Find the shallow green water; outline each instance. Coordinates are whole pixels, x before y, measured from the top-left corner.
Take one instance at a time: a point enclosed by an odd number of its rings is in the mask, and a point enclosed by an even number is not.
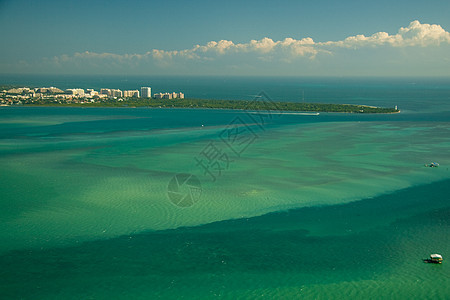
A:
[[[429,265],[421,262],[432,252],[449,254],[449,157],[450,135],[447,115],[417,115],[359,116],[332,114],[316,116],[271,116],[263,126],[243,112],[195,110],[37,108],[6,108],[1,110],[0,173],[1,215],[0,224],[0,263],[3,281],[0,291],[8,298],[165,298],[268,298],[297,298],[301,295],[308,299],[377,298],[445,298],[450,295],[448,265]],[[192,174],[200,183],[191,203],[182,207],[171,202],[168,193],[171,180],[179,173]],[[196,159],[206,160],[205,153],[212,154],[213,145],[217,151],[221,169],[204,170]],[[426,168],[423,164],[438,160],[441,168]],[[238,129],[238,143],[226,134]],[[184,186],[181,194],[192,192]]]
[[[449,230],[450,210],[449,205],[450,180],[403,190],[387,195],[348,204],[309,208],[271,214],[259,217],[219,222],[202,226],[122,236],[118,238],[88,242],[74,246],[41,250],[17,250],[1,256],[4,295],[14,298],[90,298],[101,299],[110,297],[155,298],[184,298],[189,299],[222,297],[227,299],[264,297],[271,298],[339,299],[351,297],[360,299],[375,298],[445,298],[450,294],[448,264],[436,265],[425,264],[420,260],[427,257],[430,251],[449,253]]]

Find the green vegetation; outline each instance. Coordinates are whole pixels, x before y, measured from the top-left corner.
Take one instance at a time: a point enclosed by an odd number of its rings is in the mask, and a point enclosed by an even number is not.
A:
[[[312,103],[278,102],[259,100],[248,101],[246,100],[218,100],[196,99],[175,99],[171,100],[165,99],[141,99],[132,98],[121,101],[113,99],[103,100],[96,100],[97,102],[72,103],[53,99],[43,99],[26,101],[22,104],[29,105],[60,106],[85,107],[150,107],[173,108],[199,108],[222,109],[259,110],[303,112],[332,112],[355,113],[395,113],[400,111],[393,108],[383,108],[360,105],[334,104]]]

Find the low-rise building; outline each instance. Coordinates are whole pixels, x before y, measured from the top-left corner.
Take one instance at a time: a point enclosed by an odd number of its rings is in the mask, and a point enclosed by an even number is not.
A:
[[[85,92],[84,89],[78,88],[76,89],[67,89],[66,92],[67,94],[79,97],[83,97],[85,96]]]
[[[139,90],[127,90],[129,91],[124,91],[123,93],[123,97],[128,98],[139,98],[140,92],[139,94]]]
[[[111,89],[102,88],[100,91],[101,96],[102,95],[111,96]]]
[[[9,94],[19,94],[26,93],[30,92],[30,89],[26,87],[22,87],[24,88],[16,88],[10,89],[6,92]]]
[[[174,92],[170,93],[165,92],[167,93],[158,93],[154,94],[154,98],[159,99],[184,99],[185,96],[184,93],[178,93]]]
[[[111,97],[117,97],[115,98],[123,97],[123,92],[119,89],[112,89],[111,92]]]
[[[85,96],[89,98],[94,98],[92,97],[98,96],[98,92],[93,89],[87,89],[85,95]]]

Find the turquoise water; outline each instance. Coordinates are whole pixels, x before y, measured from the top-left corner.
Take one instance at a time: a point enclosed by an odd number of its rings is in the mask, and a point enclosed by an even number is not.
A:
[[[396,83],[391,87],[399,97],[393,100],[403,109],[401,114],[374,115],[322,114],[318,116],[264,114],[248,114],[244,111],[214,110],[103,108],[53,108],[1,107],[0,112],[0,224],[0,248],[1,296],[7,299],[90,299],[120,298],[207,299],[214,298],[237,299],[272,298],[289,299],[413,299],[445,299],[450,297],[448,262],[441,265],[423,264],[422,259],[435,252],[449,257],[450,178],[448,150],[450,146],[448,88],[440,82],[404,90]],[[389,101],[388,82],[365,82],[365,88],[355,88],[354,82],[345,82],[333,101],[337,102],[346,95],[355,100],[363,89],[373,105]],[[172,180],[189,178],[181,174],[188,174],[190,179],[175,192]],[[430,161],[439,161],[440,168],[424,168]],[[323,83],[324,90],[338,88],[338,80],[332,85]],[[175,203],[171,195],[189,196]],[[207,172],[198,161],[205,163],[212,161]],[[422,94],[429,94],[431,100],[425,101]]]

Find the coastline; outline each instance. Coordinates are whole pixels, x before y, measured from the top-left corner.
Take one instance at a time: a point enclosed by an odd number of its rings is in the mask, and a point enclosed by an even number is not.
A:
[[[361,105],[338,104],[324,103],[309,103],[287,102],[262,101],[232,100],[189,99],[166,100],[162,101],[157,99],[143,100],[136,100],[132,100],[99,102],[57,103],[48,101],[36,101],[8,106],[12,106],[55,107],[62,107],[105,108],[109,107],[122,108],[135,108],[139,107],[146,108],[166,108],[211,109],[223,109],[253,111],[263,111],[280,114],[313,113],[327,112],[334,113],[380,114],[400,113],[399,109]]]
[[[144,108],[147,109],[172,109],[177,110],[177,109],[200,110],[219,110],[242,111],[246,111],[245,109],[227,108],[220,108],[198,107],[162,107],[140,106],[88,106],[82,104],[78,105],[0,105],[0,107],[40,107],[45,108],[58,107],[62,107],[73,108],[77,107],[85,109],[96,108],[126,109]],[[320,112],[310,111],[291,111],[279,112],[276,110],[266,110],[267,114],[278,115],[295,115],[316,116],[320,114]],[[354,114],[358,112],[355,112],[326,111],[321,113],[327,113],[350,114]],[[363,113],[366,114],[397,114],[402,112],[400,110],[393,112],[371,113]],[[258,114],[258,110],[253,110],[248,113]]]

